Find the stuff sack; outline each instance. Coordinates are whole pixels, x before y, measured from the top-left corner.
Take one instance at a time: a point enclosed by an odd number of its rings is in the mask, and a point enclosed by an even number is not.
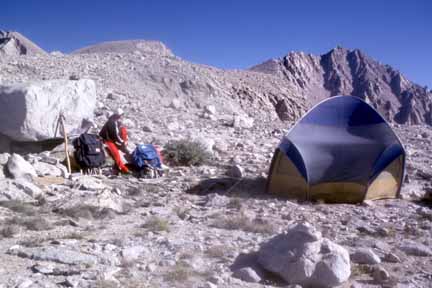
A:
[[[94,134],[81,134],[78,138],[73,141],[74,150],[74,156],[77,162],[82,169],[97,168],[101,167],[105,161],[105,155],[102,142],[99,136]]]
[[[160,169],[162,168],[161,163],[162,165],[161,160],[159,156],[159,154],[155,147],[151,144],[138,144],[132,154],[132,158],[135,166],[139,169],[149,168],[156,169]]]

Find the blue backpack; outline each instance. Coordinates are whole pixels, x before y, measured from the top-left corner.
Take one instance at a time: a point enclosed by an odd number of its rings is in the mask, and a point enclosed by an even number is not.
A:
[[[146,168],[161,169],[161,161],[157,152],[155,148],[152,144],[138,144],[132,154],[132,158],[135,165],[136,166],[140,169]]]

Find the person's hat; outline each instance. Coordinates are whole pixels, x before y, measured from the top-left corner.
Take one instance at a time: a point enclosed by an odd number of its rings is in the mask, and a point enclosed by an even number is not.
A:
[[[114,114],[121,116],[124,114],[124,110],[120,108],[118,108],[116,109]]]

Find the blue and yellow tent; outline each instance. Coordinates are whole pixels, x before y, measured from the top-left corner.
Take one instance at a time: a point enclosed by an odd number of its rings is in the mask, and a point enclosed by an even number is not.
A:
[[[399,195],[403,180],[405,164],[405,151],[400,141],[389,125],[377,111],[360,98],[351,96],[336,96],[327,99],[320,103],[312,109],[302,118],[297,123],[282,140],[275,152],[270,169],[267,186],[269,192],[303,200],[320,200],[328,202],[354,203],[369,199],[393,198]]]

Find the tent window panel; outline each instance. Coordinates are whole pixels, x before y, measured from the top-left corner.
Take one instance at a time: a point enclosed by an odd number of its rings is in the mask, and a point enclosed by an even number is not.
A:
[[[355,203],[360,202],[363,200],[366,189],[366,186],[357,183],[349,182],[330,182],[326,183],[323,183],[312,186],[310,190],[310,200],[318,200],[330,203]]]
[[[396,159],[383,170],[375,179],[369,186],[365,199],[377,199],[392,198],[396,197],[402,180],[402,168],[403,162],[402,155]]]
[[[277,169],[277,173],[279,174],[290,175],[294,175],[298,177],[302,177],[297,168],[288,157],[286,157],[283,153],[279,153]]]
[[[273,193],[284,196],[289,198],[306,199],[307,191],[307,184],[305,180],[298,171],[294,164],[290,160],[283,152],[279,152],[275,161],[276,161],[272,172],[271,173],[271,177],[268,188],[270,193]]]
[[[290,198],[302,199],[306,199],[307,191],[307,185],[303,178],[299,177],[284,175],[278,174],[280,175],[273,175],[269,187],[269,193],[273,193]]]

